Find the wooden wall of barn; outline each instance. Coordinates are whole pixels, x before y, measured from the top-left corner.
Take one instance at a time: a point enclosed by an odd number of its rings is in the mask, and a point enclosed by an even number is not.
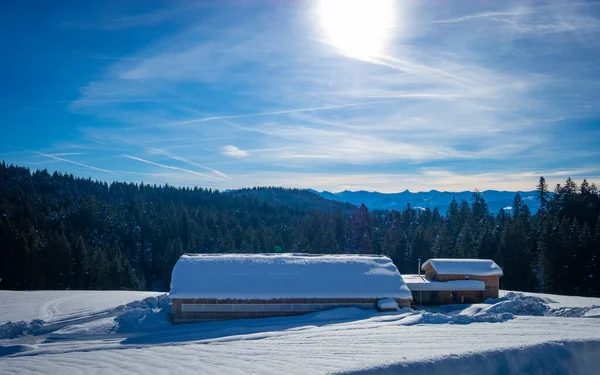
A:
[[[171,307],[171,319],[174,324],[193,322],[199,322],[234,319],[245,319],[302,315],[312,312],[327,310],[338,307],[355,307],[363,309],[376,309],[379,299],[282,299],[262,300],[258,299],[250,300],[228,299],[173,299]],[[400,307],[409,307],[411,301],[407,299],[395,299]],[[184,311],[183,305],[197,307],[199,311]],[[236,307],[251,306],[253,311],[237,311]],[[201,311],[203,310],[220,310],[218,311]],[[305,310],[308,305],[310,311]]]
[[[417,291],[412,292],[414,304],[420,305],[434,305],[464,303],[480,303],[485,300],[484,291],[462,291],[425,291],[421,292]]]

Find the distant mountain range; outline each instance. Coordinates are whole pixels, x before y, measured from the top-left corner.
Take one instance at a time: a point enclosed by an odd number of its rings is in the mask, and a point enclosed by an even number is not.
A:
[[[441,213],[445,213],[452,199],[455,198],[459,202],[464,199],[469,202],[473,193],[469,191],[457,192],[444,192],[433,190],[426,192],[418,192],[414,193],[407,190],[397,193],[386,193],[363,191],[344,191],[336,193],[332,193],[327,191],[319,192],[311,189],[311,191],[327,199],[343,202],[347,202],[358,206],[363,203],[370,209],[394,209],[403,210],[409,202],[412,208],[427,208],[432,209],[436,207]],[[535,191],[523,191],[515,192],[505,191],[487,190],[481,192],[491,212],[495,214],[502,208],[510,212],[512,208],[512,203],[516,193],[520,194],[524,202],[532,212],[536,212],[539,207],[539,203],[536,198]]]

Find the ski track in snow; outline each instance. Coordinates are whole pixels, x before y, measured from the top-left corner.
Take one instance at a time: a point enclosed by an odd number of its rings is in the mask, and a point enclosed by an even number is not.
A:
[[[322,374],[329,373],[366,374],[515,374],[520,373],[551,374],[591,374],[600,367],[600,320],[586,315],[598,316],[590,306],[600,305],[600,299],[532,294],[500,296],[504,304],[443,307],[426,312],[403,309],[396,313],[379,313],[354,309],[340,309],[295,317],[231,321],[171,326],[164,318],[165,298],[138,299],[159,295],[155,293],[130,294],[127,302],[121,292],[93,292],[97,301],[82,308],[79,304],[88,292],[64,292],[43,299],[35,294],[28,304],[23,301],[35,292],[0,292],[3,302],[0,313],[8,312],[12,316],[20,315],[17,309],[25,309],[22,316],[51,319],[42,335],[0,341],[0,374],[104,374],[108,373],[255,374]],[[476,322],[483,317],[495,316],[485,311],[515,306],[515,301],[520,302],[521,317],[503,311],[496,323]],[[571,317],[526,315],[538,311],[540,300],[549,305],[548,311],[570,312]],[[114,308],[130,301],[137,301],[124,306]],[[11,298],[20,302],[12,305]]]
[[[28,291],[24,292],[4,291],[0,290],[0,324],[10,321],[30,321],[34,319],[40,319],[49,322],[74,319],[108,311],[132,301],[162,294],[154,292],[116,291],[107,292],[99,291]]]

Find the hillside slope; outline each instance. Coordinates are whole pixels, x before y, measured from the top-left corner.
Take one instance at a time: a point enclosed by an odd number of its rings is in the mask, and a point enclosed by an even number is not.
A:
[[[444,213],[453,198],[460,202],[462,199],[470,201],[473,193],[469,191],[457,192],[444,192],[433,190],[426,192],[411,192],[407,190],[397,193],[386,193],[363,191],[345,191],[334,193],[324,191],[320,192],[312,190],[316,193],[325,198],[342,202],[347,202],[359,206],[363,203],[371,209],[395,209],[402,210],[409,204],[414,207],[428,208],[432,210],[437,207],[440,212]],[[492,213],[496,213],[503,208],[508,211],[510,211],[515,194],[519,193],[532,212],[537,212],[540,203],[536,200],[535,191],[525,191],[514,192],[490,190],[486,190],[481,193]]]
[[[285,205],[290,206],[302,211],[316,211],[333,213],[337,211],[350,214],[358,210],[356,205],[338,200],[333,200],[320,194],[310,190],[296,189],[291,189],[279,187],[255,187],[253,188],[239,189],[226,191],[223,194],[235,197],[241,197],[252,198],[265,204]]]

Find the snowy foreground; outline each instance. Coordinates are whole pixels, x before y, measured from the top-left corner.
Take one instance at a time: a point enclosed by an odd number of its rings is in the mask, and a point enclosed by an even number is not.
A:
[[[197,374],[314,374],[333,373],[356,374],[598,374],[600,363],[600,299],[534,294],[503,293],[503,297],[485,304],[444,306],[423,311],[400,310],[392,313],[380,313],[347,308],[295,317],[219,322],[171,326],[165,319],[169,306],[165,294],[138,292],[78,292],[74,291],[14,292],[0,291],[0,374],[158,373]]]

